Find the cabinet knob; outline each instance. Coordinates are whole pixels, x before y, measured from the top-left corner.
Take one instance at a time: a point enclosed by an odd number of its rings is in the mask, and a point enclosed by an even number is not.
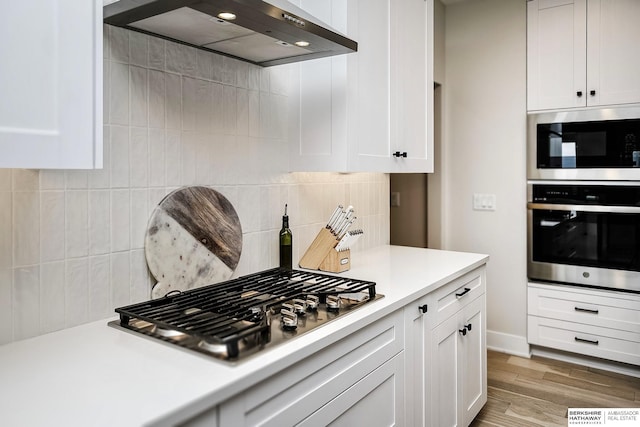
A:
[[[427,313],[427,304],[423,304],[425,305],[422,305],[418,307],[419,311],[423,313]]]
[[[583,93],[582,91],[577,91],[576,94],[578,97],[582,97]]]
[[[470,323],[467,325],[465,325],[465,328],[469,331],[473,330],[472,329],[472,324]]]
[[[596,91],[595,90],[591,90],[590,93],[591,96],[595,96],[596,95]]]
[[[466,336],[467,332],[467,330],[466,326],[461,329],[459,329],[459,333],[463,336]]]
[[[397,151],[393,153],[393,156],[399,158],[399,157],[403,157],[406,158],[408,154],[407,152],[403,152]]]

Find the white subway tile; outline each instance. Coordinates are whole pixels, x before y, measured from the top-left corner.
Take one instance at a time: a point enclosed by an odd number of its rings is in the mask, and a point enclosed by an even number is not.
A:
[[[66,191],[66,208],[65,235],[66,251],[66,256],[70,258],[87,256],[89,252],[88,221],[88,191],[81,190],[79,191]]]
[[[11,191],[12,189],[12,170],[10,169],[4,169],[0,168],[0,192],[7,191]]]
[[[148,139],[148,132],[147,128],[131,128],[130,139],[130,187],[135,188],[144,187],[148,187],[149,178],[148,177],[148,162],[149,158]]]
[[[248,76],[247,89],[259,91],[260,89],[260,72],[262,68],[258,66],[250,65],[248,71]]]
[[[65,328],[65,261],[59,261],[51,263],[42,263],[40,270],[40,301],[42,301],[40,308],[40,333],[47,333]],[[74,301],[69,301],[69,304],[74,304]]]
[[[197,133],[195,136],[196,152],[197,154],[195,158],[195,182],[200,185],[209,185],[213,184],[213,175],[211,160],[213,156],[213,144],[211,140],[211,135]]]
[[[0,236],[2,236],[0,239],[0,270],[9,268],[13,266],[13,248],[12,235],[13,225],[12,221],[13,215],[12,213],[13,209],[12,192],[0,192]]]
[[[262,214],[262,209],[256,209],[256,207],[259,203],[260,199],[260,187],[253,185],[244,185],[238,187],[238,204],[236,208],[242,227],[243,233],[250,233],[260,231],[260,218]]]
[[[150,217],[152,213],[155,209],[168,193],[168,190],[164,188],[151,188],[149,190],[148,217]]]
[[[212,111],[212,115],[211,119],[213,132],[218,133],[222,133],[224,126],[223,122],[224,118],[224,110],[227,106],[224,104],[223,89],[223,85],[216,83],[212,83],[212,100],[213,104]]]
[[[13,300],[12,296],[13,278],[12,269],[0,267],[0,346],[13,341],[13,309],[12,304]]]
[[[110,188],[111,151],[111,126],[104,126],[103,133],[103,169],[96,169],[88,171],[88,182],[89,188],[96,189]]]
[[[150,68],[158,70],[165,70],[165,40],[155,37],[150,37],[148,41],[149,55],[148,63]]]
[[[292,69],[290,65],[286,65],[281,67],[271,67],[269,71],[271,75],[270,78],[270,89],[271,93],[282,95],[286,96],[289,92],[289,85],[292,78]]]
[[[287,98],[283,96],[279,95],[272,95],[272,100],[273,112],[272,119],[273,123],[272,128],[274,138],[282,140],[286,140],[287,138],[288,119],[287,118]]]
[[[195,76],[202,79],[211,80],[213,77],[213,73],[214,55],[213,53],[198,49],[196,52],[196,59],[197,63],[196,65]]]
[[[110,104],[109,108],[110,124],[129,125],[129,66],[127,65],[114,62],[110,62],[111,66],[110,71]]]
[[[40,193],[40,204],[41,208],[40,219],[40,258],[41,262],[46,262],[59,260],[63,260],[65,256],[65,191],[44,191]]]
[[[165,131],[160,129],[149,129],[149,187],[161,187],[165,185]]]
[[[182,95],[182,129],[186,131],[191,131],[195,130],[196,115],[197,109],[197,80],[189,77],[182,77],[182,86],[183,90]]]
[[[40,177],[40,190],[63,190],[65,187],[65,174],[64,170],[44,169],[40,171],[39,179]]]
[[[110,252],[110,190],[93,190],[89,192],[89,252],[91,255],[104,254]]]
[[[263,92],[270,92],[271,87],[270,82],[270,73],[269,69],[265,68],[261,68],[259,72],[260,84],[260,91]]]
[[[250,90],[248,93],[248,110],[249,118],[248,116],[249,135],[252,137],[260,137],[260,93],[256,90]]]
[[[166,183],[167,186],[178,186],[182,184],[182,133],[179,131],[167,131],[166,134],[165,153]]]
[[[238,60],[236,68],[236,86],[239,88],[247,88],[249,83],[249,66],[250,66],[247,62],[239,61]]]
[[[129,152],[129,127],[111,126],[111,157],[110,161],[111,173],[111,188],[124,188],[129,187],[129,171],[130,167]]]
[[[222,81],[221,81],[224,85],[235,86],[236,84],[236,75],[237,63],[238,61],[234,59],[229,57],[223,56],[222,59]]]
[[[264,92],[260,92],[260,136],[264,138],[273,138],[272,123],[272,115],[271,94]]]
[[[39,170],[17,169],[13,169],[13,191],[37,191],[39,188]]]
[[[13,306],[13,319],[14,339],[17,341],[36,336],[40,334],[40,285],[39,281],[40,271],[40,265],[26,267],[18,267],[13,270],[13,286],[12,290]]]
[[[148,85],[147,70],[139,67],[131,66],[130,69],[130,124],[134,126],[148,126]]]
[[[149,127],[156,128],[164,128],[165,124],[165,74],[159,71],[149,70],[148,74],[149,84]]]
[[[221,55],[217,54],[213,54],[212,61],[213,59],[213,73],[212,80],[221,83],[223,80],[224,68],[224,64],[223,62],[225,57]]]
[[[111,291],[111,303],[113,308],[124,306],[129,304],[131,300],[130,281],[130,260],[129,251],[124,252],[112,253],[110,263],[110,277],[111,283],[110,287]]]
[[[110,67],[111,62],[106,59],[103,62],[103,124],[110,124],[110,110],[111,88],[111,65]]]
[[[166,67],[167,71],[178,73],[189,76],[194,76],[196,68],[196,49],[176,43],[167,41],[165,47],[165,53]]]
[[[148,67],[148,41],[150,37],[145,34],[132,31],[129,35],[130,59],[130,63],[133,65],[137,65],[143,67]]]
[[[131,303],[143,302],[149,300],[151,297],[151,281],[147,266],[144,249],[139,249],[137,250],[132,250],[130,254],[131,282],[130,290],[131,292]]]
[[[212,83],[204,80],[196,80],[196,97],[195,128],[196,132],[209,133],[213,132],[213,123],[212,119],[213,109],[213,88]]]
[[[88,171],[84,170],[65,170],[65,184],[67,189],[88,189]]]
[[[247,89],[237,89],[237,129],[236,134],[244,136],[245,135],[249,135],[249,95]]]
[[[127,250],[130,248],[130,190],[111,190],[111,251],[115,252]]]
[[[166,100],[165,104],[166,116],[166,125],[167,129],[175,129],[182,130],[182,87],[181,76],[174,74],[165,74],[165,78]]]
[[[237,105],[236,88],[231,86],[223,86],[223,132],[226,134],[230,134],[234,135],[236,131],[237,127],[236,114],[237,116]]]
[[[114,61],[125,63],[129,63],[129,31],[119,27],[111,26],[110,29],[109,45],[110,51],[109,57]]]
[[[88,300],[88,312],[89,320],[98,320],[114,315],[113,308],[111,304],[110,275],[110,255],[102,255],[89,258],[89,277]]]
[[[182,132],[182,143],[181,145],[182,149],[181,153],[182,167],[181,173],[183,185],[192,185],[197,184],[196,179],[196,158],[198,154],[197,151],[197,138],[195,132]]]
[[[108,59],[110,54],[111,46],[111,37],[109,31],[110,26],[107,24],[103,24],[103,59]]]
[[[131,200],[130,204],[131,208],[131,215],[130,219],[131,229],[131,237],[130,248],[135,249],[144,248],[144,242],[148,220],[148,189],[131,189]]]
[[[13,229],[14,255],[14,266],[21,266],[37,264],[39,262],[40,248],[40,239],[39,216],[40,213],[39,192],[13,192]]]
[[[89,321],[89,315],[88,311],[89,303],[88,285],[89,287],[88,264],[89,266],[88,258],[82,258],[78,259],[71,259],[66,261],[65,286],[65,298],[68,303],[65,310],[65,319],[66,327],[76,326],[85,323]]]

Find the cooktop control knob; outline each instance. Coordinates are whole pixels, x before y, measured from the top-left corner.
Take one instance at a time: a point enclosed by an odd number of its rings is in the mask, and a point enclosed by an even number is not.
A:
[[[306,297],[306,301],[307,309],[311,311],[316,311],[318,307],[319,301],[319,297],[315,295],[309,295]]]
[[[328,311],[337,311],[340,309],[341,303],[340,297],[337,295],[328,295],[326,299],[326,306]]]
[[[297,327],[297,323],[298,321],[297,316],[292,305],[287,303],[283,303],[281,309],[282,321],[282,325],[283,329],[288,330],[295,330]]]
[[[305,300],[297,298],[293,299],[293,304],[294,310],[297,315],[304,315],[306,311],[307,305]]]

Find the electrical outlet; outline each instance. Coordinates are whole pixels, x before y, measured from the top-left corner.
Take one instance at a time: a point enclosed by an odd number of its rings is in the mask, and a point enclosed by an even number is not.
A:
[[[473,210],[492,211],[496,210],[496,194],[491,194],[473,193]]]
[[[400,192],[391,192],[391,207],[399,207],[400,205]]]

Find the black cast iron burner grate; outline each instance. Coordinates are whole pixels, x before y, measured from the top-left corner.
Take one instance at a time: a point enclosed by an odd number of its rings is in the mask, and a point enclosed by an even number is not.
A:
[[[325,304],[328,295],[340,295],[348,298],[354,295],[364,295],[365,299],[359,298],[346,311],[365,302],[376,299],[375,282],[332,276],[320,273],[296,270],[288,271],[275,268],[223,282],[183,292],[171,293],[162,298],[115,309],[121,320],[109,324],[131,330],[184,347],[224,359],[236,360],[241,352],[253,353],[271,341],[271,325],[274,313],[278,316],[281,304],[296,298],[303,298],[313,295],[318,297],[320,304]],[[320,316],[315,312],[315,319],[308,322],[315,325],[315,320],[328,321],[328,313]]]

